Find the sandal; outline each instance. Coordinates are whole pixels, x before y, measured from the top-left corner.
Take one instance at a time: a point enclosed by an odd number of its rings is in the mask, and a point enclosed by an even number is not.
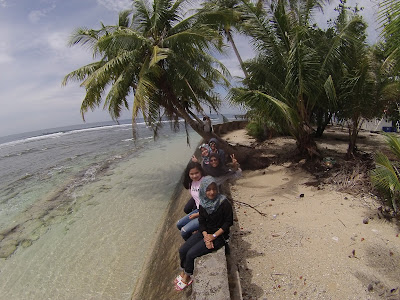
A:
[[[182,281],[182,279],[183,279],[181,275],[180,274],[175,278],[174,282],[176,285],[178,281]]]
[[[178,291],[182,291],[183,290],[187,287],[192,284],[193,280],[192,278],[188,283],[183,282],[182,280],[178,280],[175,285],[175,289]]]

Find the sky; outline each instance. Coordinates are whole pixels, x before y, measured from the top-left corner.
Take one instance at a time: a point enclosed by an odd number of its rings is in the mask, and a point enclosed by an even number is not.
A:
[[[56,127],[74,125],[84,123],[80,114],[80,105],[85,93],[84,89],[80,87],[78,82],[71,82],[66,86],[61,85],[64,76],[74,70],[93,61],[92,53],[87,49],[79,46],[69,47],[67,43],[70,36],[75,28],[82,27],[98,29],[101,22],[107,25],[115,25],[118,19],[118,12],[131,7],[131,0],[0,0],[0,136]],[[376,21],[376,14],[378,9],[377,0],[348,0],[349,4],[361,3],[366,6],[362,14],[370,25],[368,31],[370,43],[376,42],[378,37]],[[233,76],[243,76],[236,59],[231,52],[220,59],[228,68]],[[244,60],[253,57],[253,51],[245,37],[236,36],[237,46]],[[85,116],[86,122],[110,121],[111,117],[100,107],[93,112],[89,111]],[[334,0],[325,10],[328,14],[316,16],[316,20],[322,28],[328,19],[335,16],[333,9],[340,0]],[[224,105],[221,113],[239,113],[239,109]],[[131,119],[131,112],[124,110],[121,119]]]

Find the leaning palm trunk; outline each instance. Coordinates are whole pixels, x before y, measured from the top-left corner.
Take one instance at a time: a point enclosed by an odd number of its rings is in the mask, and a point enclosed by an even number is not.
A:
[[[245,76],[247,79],[249,75],[244,65],[243,61],[237,48],[231,33],[228,29],[225,29],[225,33],[227,38],[231,45],[238,60]]]
[[[208,132],[204,131],[204,125],[202,122],[200,123],[190,117],[190,116],[183,107],[177,105],[177,112],[194,131],[202,137],[204,141],[208,141],[212,138],[216,138],[219,143],[219,147],[223,149],[227,154],[234,154],[243,169],[259,169],[267,167],[269,164],[269,160],[265,157],[261,157],[261,151],[250,147],[238,146],[233,146],[219,136],[212,132]]]

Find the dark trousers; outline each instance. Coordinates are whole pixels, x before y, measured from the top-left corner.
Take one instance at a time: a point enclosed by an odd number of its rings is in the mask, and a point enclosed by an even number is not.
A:
[[[179,251],[181,266],[187,274],[192,275],[194,268],[194,259],[201,256],[220,249],[225,243],[223,238],[219,237],[213,241],[214,247],[213,249],[208,249],[205,244],[202,233],[198,232],[194,234],[180,247]]]

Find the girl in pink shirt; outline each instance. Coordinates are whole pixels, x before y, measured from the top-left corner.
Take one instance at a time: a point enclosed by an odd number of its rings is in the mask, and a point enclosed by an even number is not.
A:
[[[184,180],[183,184],[186,189],[190,189],[192,199],[190,199],[188,203],[193,203],[191,200],[194,200],[193,210],[194,211],[188,212],[186,206],[185,210],[188,214],[177,222],[177,226],[180,231],[182,236],[185,241],[191,236],[194,231],[198,230],[199,226],[198,218],[199,214],[199,203],[200,205],[199,190],[201,181],[205,174],[203,169],[200,163],[196,162],[190,161],[185,170]]]

